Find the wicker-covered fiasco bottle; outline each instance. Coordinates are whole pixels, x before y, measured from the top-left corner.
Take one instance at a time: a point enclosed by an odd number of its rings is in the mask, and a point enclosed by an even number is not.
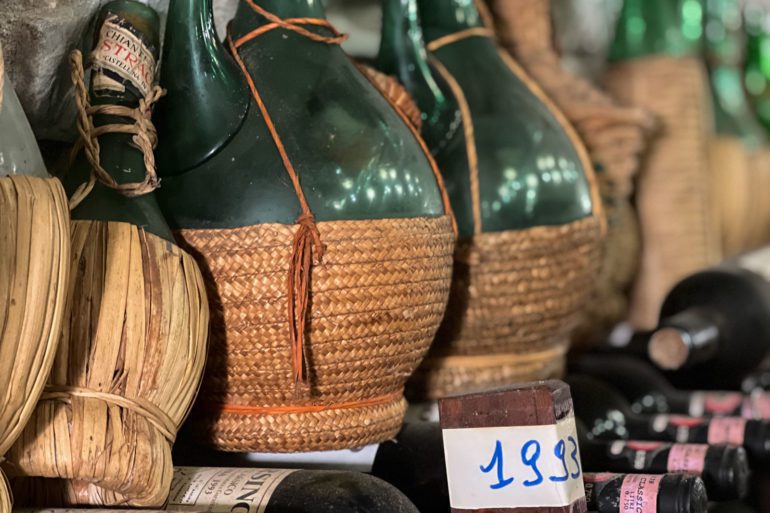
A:
[[[26,429],[8,454],[9,465],[18,475],[47,477],[67,489],[71,504],[161,506],[167,498],[172,477],[171,446],[200,386],[207,348],[208,306],[202,276],[193,258],[175,244],[152,191],[156,185],[153,156],[155,133],[149,118],[152,104],[162,92],[155,84],[159,21],[156,11],[134,0],[115,0],[103,6],[96,19],[93,50],[88,60],[91,68],[90,89],[86,89],[81,53],[71,55],[81,138],[76,150],[79,156],[65,179],[72,209],[70,280],[67,297],[67,312],[53,369],[44,392]]]
[[[5,75],[2,51],[0,46],[0,391],[0,461],[16,439],[27,422],[42,391],[52,366],[64,315],[69,273],[69,215],[65,193],[58,179],[49,178],[32,131],[17,98],[9,77]],[[0,470],[0,511],[4,513],[11,511],[11,500],[4,476]]]
[[[325,450],[356,447],[390,438],[399,430],[405,410],[403,385],[425,354],[444,313],[449,290],[454,239],[450,209],[435,164],[405,114],[394,108],[338,46],[343,38],[325,19],[321,0],[242,0],[230,26],[229,53],[217,42],[213,27],[211,1],[171,0],[161,82],[170,91],[156,117],[161,138],[159,150],[163,180],[160,199],[179,241],[196,254],[205,270],[212,309],[212,350],[191,433],[199,440],[225,450],[283,452]]]
[[[447,315],[427,360],[413,378],[411,391],[415,398],[434,398],[455,392],[483,389],[514,382],[546,378],[560,374],[574,321],[591,292],[599,266],[604,221],[593,173],[584,148],[564,118],[516,63],[496,46],[490,29],[484,26],[478,10],[472,2],[455,0],[386,0],[384,4],[383,40],[377,65],[385,72],[398,75],[425,114],[424,135],[439,163],[458,220],[460,243],[455,255],[453,287]]]
[[[651,145],[637,184],[636,201],[644,244],[640,271],[632,292],[630,321],[639,329],[654,328],[663,297],[675,282],[692,272],[720,261],[721,246],[712,204],[708,160],[708,144],[713,125],[712,106],[705,69],[699,57],[701,21],[681,20],[677,13],[677,3],[669,0],[625,0],[623,4],[610,56],[612,63],[605,78],[608,89],[621,103],[645,108],[657,116],[660,127],[658,136]],[[686,13],[700,13],[700,6],[696,5]]]
[[[647,146],[647,139],[654,126],[654,118],[641,108],[619,106],[611,97],[586,80],[571,73],[564,68],[554,47],[554,33],[551,20],[551,0],[486,0],[500,43],[532,76],[574,125],[587,148],[596,173],[608,222],[608,227],[604,257],[592,298],[586,302],[583,317],[574,334],[575,344],[588,345],[599,343],[615,325],[626,317],[628,308],[627,292],[636,274],[640,256],[639,226],[630,202],[641,157]]]
[[[716,133],[709,145],[709,154],[714,208],[724,256],[729,257],[759,247],[770,242],[770,212],[763,192],[770,176],[770,151],[767,147],[767,135],[755,115],[744,87],[743,66],[746,53],[746,38],[742,21],[742,2],[735,0],[711,0],[705,3],[705,24],[704,46],[713,100]]]

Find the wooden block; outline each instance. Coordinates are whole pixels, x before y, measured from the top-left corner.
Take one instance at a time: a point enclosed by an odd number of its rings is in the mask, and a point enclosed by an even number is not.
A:
[[[452,507],[452,513],[584,513],[587,509],[583,491],[582,472],[578,462],[573,406],[569,386],[564,382],[553,380],[521,384],[485,392],[439,399],[439,409],[447,457],[447,467],[453,504],[460,503],[464,508]],[[475,487],[483,498],[478,501],[482,506],[469,509],[465,505],[476,500],[468,496],[468,487]],[[570,502],[564,505],[538,506],[524,502],[536,502],[544,497],[553,502]],[[518,505],[502,507],[488,507],[489,501]],[[453,475],[458,488],[453,488],[452,481]]]

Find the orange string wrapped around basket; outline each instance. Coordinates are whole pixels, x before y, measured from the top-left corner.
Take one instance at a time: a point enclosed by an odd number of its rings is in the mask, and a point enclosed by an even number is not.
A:
[[[660,126],[657,138],[652,143],[637,185],[636,203],[642,232],[643,247],[641,267],[632,293],[630,319],[635,328],[648,329],[656,327],[663,298],[673,285],[689,274],[721,261],[721,247],[715,210],[711,198],[711,181],[709,177],[708,147],[713,121],[707,80],[703,64],[697,58],[654,55],[616,63],[609,67],[604,81],[608,89],[621,103],[645,108],[657,116]]]
[[[79,51],[71,54],[82,141],[87,159],[79,160],[92,178],[74,193],[71,239],[72,257],[64,261],[72,275],[67,293],[65,322],[51,375],[31,420],[7,456],[22,491],[25,476],[48,478],[35,481],[62,490],[63,502],[74,505],[108,505],[161,507],[167,499],[173,474],[171,447],[198,391],[206,357],[209,313],[203,278],[193,258],[168,240],[130,222],[83,219],[74,204],[96,193],[142,196],[154,190],[154,129],[149,121],[152,99],[161,96],[157,85],[137,109],[111,104],[90,105]],[[128,134],[123,141],[144,154],[146,182],[117,184],[100,165],[99,135]],[[107,115],[135,122],[94,126],[94,118]],[[105,21],[115,29],[126,22],[114,16]],[[102,147],[115,143],[115,138],[102,142]]]
[[[635,213],[630,203],[636,177],[654,122],[653,116],[641,108],[620,106],[607,94],[599,90],[583,78],[575,76],[564,69],[554,48],[550,0],[485,0],[491,21],[494,25],[501,45],[519,61],[570,120],[586,146],[596,170],[608,223],[605,254],[592,298],[588,301],[581,321],[574,334],[575,343],[588,345],[600,343],[611,328],[626,317],[628,308],[627,293],[636,273],[640,255],[639,229]]]
[[[42,392],[54,360],[65,310],[65,295],[68,285],[70,252],[69,235],[69,213],[65,194],[59,180],[25,175],[2,176],[5,166],[9,166],[12,173],[44,173],[44,169],[13,169],[16,164],[13,146],[8,148],[0,141],[0,219],[0,462],[26,425]],[[15,94],[3,87],[5,81],[2,49],[0,46],[0,131],[22,130],[15,123],[24,123],[16,98],[3,98]],[[0,469],[0,513],[10,513],[12,502],[5,475]],[[8,117],[2,115],[5,102],[5,110],[18,107],[18,120],[11,111]],[[35,144],[30,131],[30,143]]]
[[[390,218],[365,220],[317,221],[310,210],[288,145],[284,147],[278,123],[274,123],[259,86],[259,77],[251,75],[240,53],[241,46],[275,29],[290,31],[320,44],[337,45],[343,38],[326,20],[311,18],[283,20],[248,1],[250,8],[271,22],[228,43],[283,161],[304,212],[296,224],[265,223],[239,228],[178,230],[177,237],[197,257],[205,271],[212,309],[212,348],[199,403],[190,426],[190,436],[221,449],[232,451],[295,452],[352,448],[387,440],[400,430],[405,412],[404,384],[425,355],[444,314],[450,287],[452,256],[455,243],[454,222],[440,175],[421,138],[407,119],[415,113],[403,91],[367,70],[363,75],[395,95],[393,99],[382,93],[414,137],[431,167],[443,199],[445,214],[437,217]]]

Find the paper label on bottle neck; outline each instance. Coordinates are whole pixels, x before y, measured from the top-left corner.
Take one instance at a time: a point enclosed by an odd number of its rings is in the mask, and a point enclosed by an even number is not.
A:
[[[621,486],[621,493],[618,513],[657,513],[657,500],[659,493],[660,482],[663,476],[657,475],[650,475],[632,474],[625,477]]]
[[[681,443],[689,442],[691,429],[701,425],[706,421],[702,418],[685,416],[679,415],[656,415],[652,420],[651,426],[655,432],[662,433],[668,431],[671,426],[675,429],[675,441]]]
[[[698,476],[702,475],[705,465],[705,459],[709,446],[705,444],[675,444],[670,447],[667,463],[667,471],[673,473],[684,473]]]
[[[718,417],[713,419],[709,422],[708,433],[708,444],[724,444],[740,446],[743,445],[745,438],[745,431],[747,419],[736,417]]]
[[[212,513],[264,513],[271,498],[278,485],[295,470],[275,469],[175,467],[167,511],[204,511]]]
[[[770,420],[770,393],[762,390],[756,390],[748,397],[744,403],[744,407],[742,415],[745,418],[760,420]]]
[[[570,416],[553,425],[488,427],[482,428],[444,429],[443,435],[451,508],[472,510],[483,509],[533,507],[557,507],[568,506],[585,497],[574,416]]]
[[[745,397],[744,395],[738,392],[696,392],[692,394],[689,407],[689,414],[695,417],[699,417],[705,415],[726,415],[733,414],[740,411]]]
[[[610,446],[609,450],[610,456],[621,456],[628,459],[634,470],[643,470],[647,468],[658,454],[671,446],[671,444],[662,442],[630,441],[615,441]]]
[[[132,31],[129,24],[115,14],[105,20],[100,30],[99,42],[93,51],[91,57],[91,63],[93,71],[92,84],[95,91],[106,91],[124,92],[127,84],[133,85],[142,97],[147,96],[155,81],[156,64],[153,52],[145,43],[140,36]]]

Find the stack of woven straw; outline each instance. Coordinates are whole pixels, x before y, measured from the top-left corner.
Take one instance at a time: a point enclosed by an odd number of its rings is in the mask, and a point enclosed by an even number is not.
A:
[[[722,254],[715,209],[713,203],[708,157],[709,134],[713,132],[713,119],[710,93],[703,63],[696,57],[677,57],[662,55],[652,55],[613,64],[607,71],[605,82],[608,89],[621,103],[645,108],[657,116],[660,126],[659,137],[652,143],[637,185],[637,208],[644,241],[641,266],[632,295],[630,320],[637,328],[653,328],[657,323],[662,300],[674,284],[689,274],[720,261]]]
[[[69,240],[69,215],[65,194],[58,180],[38,177],[14,175],[0,177],[0,461],[13,443],[18,438],[31,415],[44,386],[54,360],[65,310],[65,295],[68,284],[70,251]],[[0,512],[6,513],[11,511],[11,498],[5,477],[0,470]],[[5,81],[2,51],[0,47],[0,112],[2,112],[4,96],[15,94],[10,87],[2,87]],[[10,131],[16,127],[2,127]],[[0,155],[4,151],[0,141]],[[25,170],[18,170],[23,175]]]
[[[612,98],[586,81],[564,70],[553,46],[550,0],[485,0],[502,46],[516,57],[573,124],[586,146],[596,171],[608,222],[608,228],[604,258],[593,296],[583,313],[583,317],[575,333],[575,342],[583,344],[599,343],[609,329],[625,318],[628,312],[627,293],[638,267],[640,244],[636,215],[630,203],[634,187],[634,180],[654,124],[653,116],[641,108],[619,106]]]

